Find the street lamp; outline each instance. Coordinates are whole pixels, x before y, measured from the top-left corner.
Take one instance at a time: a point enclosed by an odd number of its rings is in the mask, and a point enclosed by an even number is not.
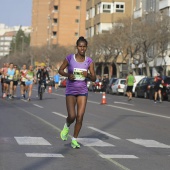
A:
[[[20,36],[22,40],[22,56],[23,54],[23,43],[24,37],[22,36]]]

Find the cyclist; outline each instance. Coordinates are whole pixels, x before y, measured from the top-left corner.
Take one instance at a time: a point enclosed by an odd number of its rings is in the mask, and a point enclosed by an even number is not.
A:
[[[49,74],[45,66],[43,65],[41,65],[41,67],[38,71],[36,76],[39,83],[38,88],[38,93],[39,95],[41,85],[43,82],[46,90],[46,82],[47,80],[50,81]]]

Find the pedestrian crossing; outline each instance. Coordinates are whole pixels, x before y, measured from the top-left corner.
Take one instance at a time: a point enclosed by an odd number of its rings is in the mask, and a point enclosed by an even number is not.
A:
[[[21,137],[14,137],[18,145],[25,145],[47,146],[51,146],[52,144],[47,140],[42,137],[36,137],[25,136]],[[85,147],[117,147],[111,143],[106,142],[101,140],[97,138],[79,138],[77,139],[80,144]],[[164,144],[154,140],[138,139],[128,139],[126,140],[134,144],[142,146],[148,148],[158,148],[169,149],[170,147],[170,145]],[[140,157],[136,155],[124,154],[106,154],[98,153],[98,156],[104,159],[139,159]],[[38,153],[32,152],[34,153],[25,153],[26,157],[43,158],[41,157],[54,158],[64,158],[65,156],[61,153]],[[169,157],[170,157],[170,155],[166,155]]]

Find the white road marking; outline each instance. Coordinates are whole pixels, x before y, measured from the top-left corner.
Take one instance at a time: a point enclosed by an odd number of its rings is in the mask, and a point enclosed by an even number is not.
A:
[[[106,132],[105,132],[93,127],[87,127],[89,128],[100,133],[112,138],[117,139],[121,139],[119,137],[112,135]]]
[[[124,158],[129,159],[137,159],[139,158],[133,155],[114,155],[110,154],[112,155],[106,154],[108,155],[100,154],[99,156],[106,159],[113,159],[111,158],[116,159],[114,158],[122,159],[126,159]]]
[[[129,141],[133,143],[147,147],[156,148],[170,148],[170,145],[168,145],[158,142],[154,140],[150,140],[138,139],[126,139]]]
[[[41,137],[14,137],[18,144],[21,145],[51,145],[48,141]]]
[[[22,111],[28,114],[29,115],[34,117],[45,124],[52,128],[58,130],[56,131],[61,132],[61,129],[59,127],[55,126],[49,122],[44,119],[40,118],[42,117],[37,116],[30,112],[26,110],[16,106],[17,105],[14,105],[15,109],[16,107],[17,109]],[[112,159],[107,159],[107,161],[111,162],[113,164],[118,167],[120,168],[118,169],[127,170],[131,170],[129,169],[116,161]],[[90,147],[89,145],[89,149],[93,151],[99,155],[99,154],[103,154],[102,153],[93,147]],[[71,137],[73,136],[69,135],[70,138],[73,138]]]
[[[134,106],[134,104],[131,104],[123,102],[113,102],[116,104],[121,104]]]
[[[45,157],[58,158],[63,158],[65,157],[61,154],[45,153],[26,153],[24,154],[28,157]]]
[[[60,113],[55,112],[51,112],[57,115],[62,117],[66,118],[68,117]]]
[[[22,101],[27,102],[27,100],[21,99]]]
[[[55,94],[57,93],[51,93],[51,94],[59,96],[65,97],[65,95]]]
[[[114,145],[104,142],[96,138],[77,138],[77,141],[83,145],[86,146],[96,146],[103,147],[112,146],[113,148]]]
[[[36,104],[32,104],[35,106],[41,108],[45,108],[41,106]]]
[[[157,114],[146,112],[133,109],[125,108],[117,106],[109,105],[105,105],[107,106],[115,108],[124,110],[133,112],[138,113],[144,114],[152,116],[159,117],[163,118],[170,119],[170,117]]]

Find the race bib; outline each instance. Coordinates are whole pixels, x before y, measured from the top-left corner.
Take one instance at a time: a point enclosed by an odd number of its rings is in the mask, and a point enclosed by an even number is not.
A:
[[[85,80],[85,78],[83,74],[83,71],[88,71],[86,69],[76,68],[75,67],[73,73],[75,77],[75,80],[81,80],[81,81]]]
[[[12,80],[14,76],[12,75],[11,75],[7,77],[9,78],[7,79]]]

